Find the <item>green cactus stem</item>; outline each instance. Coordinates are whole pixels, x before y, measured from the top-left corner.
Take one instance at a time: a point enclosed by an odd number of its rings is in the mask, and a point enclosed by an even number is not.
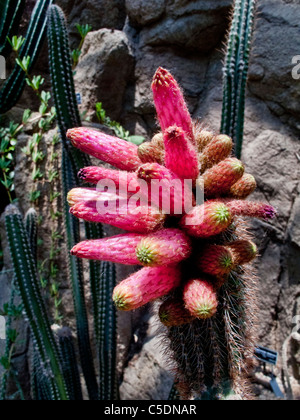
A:
[[[116,327],[117,321],[116,309],[111,298],[114,288],[116,285],[116,270],[115,265],[109,262],[104,262],[101,264],[102,270],[102,274],[100,288],[99,305],[99,340],[98,344],[100,371],[100,400],[118,400],[119,398],[117,373],[116,372],[116,343],[117,337],[116,333],[117,329]]]
[[[82,262],[68,253],[69,273],[69,278],[72,285],[74,307],[76,318],[80,358],[83,372],[87,386],[89,395],[91,400],[98,400],[98,388],[89,335],[88,319],[85,301],[84,291],[83,268]],[[67,245],[70,250],[77,242],[80,236],[80,223],[70,214],[66,200],[63,201],[64,209],[64,217]],[[62,175],[63,197],[66,197],[69,189],[76,184],[76,180],[73,176],[73,173],[70,161],[64,148],[62,150]]]
[[[68,35],[65,17],[61,9],[54,5],[49,8],[48,15],[48,32],[49,54],[49,60],[53,94],[57,115],[57,120],[63,144],[67,151],[71,160],[73,172],[75,177],[82,166],[89,166],[90,162],[87,156],[74,148],[66,138],[66,133],[69,128],[77,127],[81,126],[81,122],[76,99],[73,76],[72,63],[70,51]]]
[[[90,283],[92,303],[93,307],[94,327],[94,335],[97,343],[101,342],[100,341],[100,328],[99,324],[100,320],[100,316],[99,312],[102,306],[100,302],[101,279],[102,275],[102,269],[101,262],[97,261],[89,260],[90,278]],[[85,223],[85,227],[86,237],[87,240],[99,239],[103,237],[103,232],[102,225],[98,225],[90,223]]]
[[[15,206],[11,205],[7,208],[5,215],[5,223],[11,256],[14,268],[16,283],[18,287],[26,315],[29,322],[34,340],[34,345],[37,349],[39,356],[44,368],[47,373],[51,387],[51,399],[56,400],[68,400],[68,395],[61,367],[61,356],[57,344],[50,326],[50,322],[46,310],[41,294],[35,262],[33,258],[27,234],[20,214]]]
[[[71,330],[66,327],[53,326],[52,329],[54,331],[57,338],[60,349],[62,356],[63,363],[62,364],[62,368],[70,400],[73,401],[79,401],[83,400],[80,378],[74,345],[72,334]]]
[[[38,0],[33,11],[25,39],[25,41],[20,50],[20,58],[30,57],[30,64],[28,70],[29,73],[37,59],[45,38],[46,34],[47,13],[48,7],[52,4],[54,0]],[[21,96],[26,82],[26,75],[19,65],[16,64],[12,72],[1,88],[0,95],[0,114],[4,114],[8,111],[17,103]]]
[[[9,0],[0,0],[0,9],[2,13],[0,20],[0,55],[7,56],[10,51],[10,45],[8,40],[17,33],[20,22],[25,6],[26,0],[19,0],[15,1]]]
[[[245,103],[245,97],[251,47],[254,23],[254,15],[256,0],[236,0],[230,33],[224,69],[224,81],[223,106],[221,132],[228,135],[233,138],[235,146],[235,150],[237,158],[241,157],[244,129]]]
[[[37,231],[38,217],[36,211],[32,208],[27,211],[27,212],[25,216],[24,221],[25,226],[29,240],[32,255],[37,264]]]

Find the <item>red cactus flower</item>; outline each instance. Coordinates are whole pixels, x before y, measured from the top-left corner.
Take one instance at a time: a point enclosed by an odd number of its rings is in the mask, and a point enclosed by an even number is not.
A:
[[[206,201],[203,205],[195,207],[187,214],[183,217],[180,223],[182,228],[192,237],[204,238],[208,238],[219,234],[223,232],[228,228],[232,221],[232,215],[228,207],[224,203],[215,201]]]
[[[137,169],[142,162],[140,160],[138,156],[138,147],[135,145],[118,138],[110,136],[96,130],[84,128],[76,128],[68,130],[67,135],[74,147],[76,147],[82,151],[91,155],[122,170],[133,171]]]
[[[200,255],[197,264],[200,270],[205,273],[217,277],[226,275],[231,272],[235,265],[234,256],[229,247],[218,245],[211,245],[206,247]]]
[[[195,147],[191,143],[182,129],[176,126],[174,126],[167,129],[164,134],[165,156],[165,163],[166,167],[180,178],[183,179],[187,179],[196,180],[199,175],[199,165],[197,153]]]
[[[238,240],[231,243],[227,244],[227,246],[231,251],[233,255],[233,259],[235,264],[237,265],[241,265],[249,263],[257,257],[258,251],[257,247],[254,242],[253,242],[249,240]]]
[[[202,153],[200,161],[201,167],[201,171],[203,174],[206,170],[219,163],[223,160],[229,157],[232,151],[233,146],[233,142],[231,138],[225,135],[214,136],[213,138],[204,149]]]
[[[162,68],[159,68],[156,73],[153,79],[152,87],[154,99],[159,121],[163,132],[170,127],[175,125],[183,129],[183,130],[192,142],[194,143],[193,123],[183,96],[183,94],[178,84],[171,74],[166,70]]]
[[[184,288],[183,297],[186,309],[190,312],[192,316],[201,319],[207,319],[212,317],[216,314],[218,305],[218,301],[216,293],[212,285],[208,281],[199,279],[193,279],[186,284]]]
[[[232,186],[229,192],[229,195],[237,199],[245,199],[254,192],[257,186],[255,178],[250,174],[244,174],[242,178],[241,178],[233,185]]]
[[[152,268],[146,267],[131,276],[127,279],[122,281],[114,290],[113,295],[113,299],[117,308],[126,311],[136,309],[150,302],[166,295],[179,286],[181,281],[181,272],[178,266],[168,266],[166,267],[156,267]]]
[[[244,367],[245,357],[241,354],[250,348],[248,332],[244,334],[245,319],[248,302],[247,297],[252,300],[252,281],[250,277],[241,281],[239,274],[247,271],[241,266],[252,261],[257,256],[257,249],[243,225],[245,216],[269,219],[276,215],[275,209],[268,204],[245,201],[254,190],[257,184],[252,176],[244,173],[245,169],[241,161],[231,157],[232,141],[228,136],[214,134],[192,121],[181,90],[170,73],[160,67],[155,75],[152,84],[154,99],[161,130],[151,141],[139,147],[120,139],[85,128],[79,128],[68,131],[68,136],[75,147],[115,167],[121,171],[102,168],[83,168],[78,176],[87,183],[97,184],[98,188],[74,188],[69,194],[70,212],[75,216],[86,221],[104,223],[126,230],[126,233],[110,238],[81,242],[72,249],[72,254],[82,258],[107,260],[113,262],[146,266],[116,286],[112,298],[119,310],[134,310],[154,300],[164,298],[159,311],[160,320],[167,328],[171,351],[178,366],[176,379],[188,397],[193,392],[200,394],[206,387],[205,378],[212,373],[214,385],[216,392],[229,376],[234,381]],[[163,181],[164,190],[153,193],[152,181]],[[198,198],[198,191],[205,193],[202,203]],[[185,205],[189,195],[193,198],[190,207]],[[170,188],[174,181],[179,181],[179,186]],[[105,185],[106,180],[113,184],[112,189]],[[180,214],[175,213],[176,206],[180,207]],[[224,361],[223,353],[228,353]]]
[[[164,229],[153,234],[149,235],[142,238],[136,248],[136,255],[138,260],[142,265],[149,266],[160,266],[172,264],[185,260],[189,257],[192,251],[191,239],[182,231],[178,229]]]
[[[191,323],[195,318],[189,311],[185,308],[184,303],[181,299],[174,297],[169,297],[160,307],[159,312],[159,316],[160,320],[165,326],[169,327],[173,327]]]
[[[206,171],[203,176],[204,182],[205,193],[207,197],[216,197],[223,196],[227,195],[233,185],[243,176],[244,172],[244,167],[242,163],[238,159],[234,158],[229,158],[222,161],[217,165]]]

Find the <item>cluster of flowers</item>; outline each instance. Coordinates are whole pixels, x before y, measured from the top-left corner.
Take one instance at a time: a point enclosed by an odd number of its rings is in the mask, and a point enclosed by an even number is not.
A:
[[[81,242],[72,249],[72,255],[82,258],[111,261],[117,263],[144,266],[141,270],[121,282],[114,290],[113,299],[118,309],[127,311],[138,308],[152,301],[164,297],[159,312],[161,321],[167,326],[176,326],[192,322],[195,318],[206,319],[215,315],[218,305],[218,291],[227,280],[232,271],[254,259],[257,254],[257,248],[251,240],[236,236],[234,240],[230,239],[226,243],[226,233],[236,225],[240,217],[273,218],[277,212],[270,205],[245,200],[256,188],[255,177],[246,173],[243,163],[232,156],[233,142],[228,136],[214,134],[193,123],[180,88],[170,73],[160,67],[154,77],[152,87],[161,131],[151,141],[138,146],[92,129],[74,128],[66,134],[75,147],[117,168],[116,170],[105,167],[87,167],[80,171],[79,178],[87,183],[96,185],[105,180],[112,181],[116,191],[101,191],[97,188],[76,188],[70,192],[68,198],[72,215],[87,221],[105,223],[126,230],[128,233],[102,239]],[[114,201],[118,203],[114,211],[99,211],[99,203]],[[151,194],[151,184],[153,180],[164,181],[164,187]],[[168,190],[169,212],[164,209],[164,190]],[[197,190],[203,191],[204,199],[200,205],[196,199]],[[139,196],[144,182],[150,187],[150,191]],[[191,205],[186,205],[188,198],[192,195]],[[125,185],[128,195],[121,195]],[[178,203],[182,210],[178,215]]]

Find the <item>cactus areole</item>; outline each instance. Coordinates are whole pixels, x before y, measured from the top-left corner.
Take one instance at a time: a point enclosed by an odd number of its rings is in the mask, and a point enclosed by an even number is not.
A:
[[[183,398],[198,397],[225,398],[232,392],[246,398],[249,361],[253,352],[251,331],[255,282],[249,265],[258,253],[247,230],[245,218],[250,217],[272,219],[277,213],[269,204],[247,201],[247,197],[254,191],[256,184],[253,176],[246,173],[243,163],[232,156],[232,139],[209,132],[192,120],[182,92],[177,82],[167,70],[159,68],[154,76],[152,88],[161,131],[150,142],[138,147],[123,140],[86,128],[69,129],[67,136],[75,147],[113,166],[117,169],[83,168],[78,176],[94,184],[95,188],[75,189],[69,192],[68,198],[72,215],[87,221],[106,223],[129,231],[115,237],[81,242],[72,249],[72,254],[81,258],[94,259],[144,266],[141,270],[124,280],[116,287],[112,298],[119,310],[134,310],[152,301],[161,301],[160,320],[164,324],[169,343],[169,352],[173,359],[177,387]]]

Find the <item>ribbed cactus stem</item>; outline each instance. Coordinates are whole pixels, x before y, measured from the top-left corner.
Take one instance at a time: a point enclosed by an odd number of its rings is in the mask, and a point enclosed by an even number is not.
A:
[[[61,352],[63,362],[62,363],[62,369],[68,391],[70,401],[77,401],[83,400],[83,397],[81,388],[80,377],[78,369],[78,363],[77,363],[75,350],[73,338],[71,330],[67,327],[60,327],[55,325],[51,327],[57,339],[58,344]]]
[[[48,15],[48,35],[50,72],[54,102],[57,114],[57,120],[63,144],[67,150],[72,164],[72,168],[75,175],[83,166],[89,166],[90,161],[87,156],[78,150],[73,148],[67,139],[66,134],[67,130],[81,125],[81,121],[76,98],[71,59],[67,27],[64,14],[60,7],[54,5],[49,8]]]
[[[32,208],[27,211],[27,212],[25,216],[24,221],[25,226],[29,240],[30,245],[33,257],[36,262],[37,262],[37,233],[38,217],[36,211]]]
[[[236,0],[230,33],[224,69],[224,89],[223,108],[221,132],[230,136],[234,140],[236,156],[240,159],[242,148],[244,124],[246,84],[247,80],[249,64],[254,18],[254,13],[256,0]]]
[[[100,377],[99,396],[100,400],[119,400],[118,380],[116,367],[117,349],[117,318],[116,309],[111,298],[113,291],[116,286],[116,270],[115,265],[109,262],[103,262],[101,265],[102,276],[100,282],[99,309],[99,337],[97,342],[100,371]]]
[[[19,52],[21,59],[28,56],[31,58],[28,70],[29,72],[31,70],[37,59],[46,35],[47,13],[48,8],[53,2],[53,0],[38,0],[32,14],[25,38],[25,41]],[[0,93],[0,114],[3,114],[10,110],[17,102],[19,100],[24,88],[26,76],[23,70],[16,64],[11,74],[2,87]]]
[[[9,53],[10,49],[10,45],[8,39],[10,39],[18,32],[18,28],[25,6],[25,0],[3,0],[0,4],[1,8],[0,31],[0,54],[5,56]]]
[[[91,400],[98,400],[98,389],[92,353],[89,335],[89,331],[84,289],[82,261],[74,257],[69,254],[68,259],[68,270],[70,281],[72,285],[73,298],[76,320],[80,358],[83,372],[87,386],[89,395]],[[69,211],[66,199],[64,202],[64,219],[66,234],[67,245],[70,250],[80,239],[80,230],[79,221],[72,217]],[[62,159],[62,178],[63,196],[66,197],[68,190],[77,182],[73,177],[73,173],[70,161],[66,154],[66,152],[63,148]]]
[[[34,340],[38,349],[40,357],[51,378],[51,385],[52,399],[69,400],[61,366],[62,359],[53,334],[41,293],[36,269],[36,265],[32,255],[28,239],[21,216],[15,206],[9,206],[6,211],[5,220],[6,230],[17,283],[26,315],[29,321]]]

